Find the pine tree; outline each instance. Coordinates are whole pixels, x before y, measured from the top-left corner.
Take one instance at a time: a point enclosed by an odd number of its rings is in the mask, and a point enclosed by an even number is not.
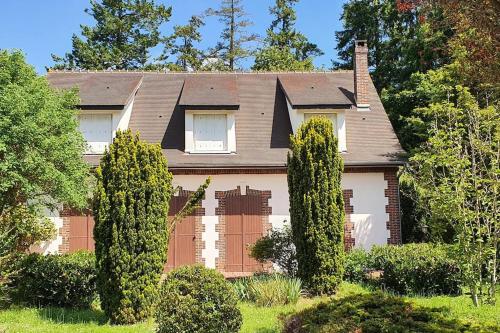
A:
[[[133,69],[145,67],[149,59],[149,49],[156,46],[161,40],[159,28],[161,24],[168,21],[171,15],[171,7],[155,4],[154,0],[91,0],[91,8],[84,11],[96,20],[95,27],[81,25],[83,39],[76,35],[72,36],[72,51],[63,57],[52,55],[53,59],[56,63],[55,69]]]
[[[250,49],[244,45],[256,41],[258,37],[256,34],[248,34],[245,29],[254,23],[244,18],[247,14],[242,4],[242,0],[221,0],[221,4],[220,8],[216,9],[211,8],[206,11],[206,15],[218,17],[220,22],[225,26],[221,34],[221,40],[211,52],[210,57],[218,60],[218,62],[212,65],[217,69],[233,71],[237,68],[238,62],[242,59],[249,57],[252,53]]]
[[[293,240],[296,248],[298,265],[298,275],[313,294],[330,294],[334,293],[342,279],[344,270],[344,207],[341,185],[341,178],[343,170],[343,162],[337,148],[337,140],[333,133],[332,123],[324,118],[313,118],[301,126],[296,134],[291,137],[291,151],[288,156],[288,183],[290,198],[290,211]]]
[[[170,198],[173,192],[172,185],[172,175],[168,170],[166,161],[159,145],[151,145],[140,140],[138,134],[134,135],[129,131],[119,132],[109,150],[105,153],[97,170],[97,184],[94,197],[93,209],[95,221],[94,237],[96,244],[96,264],[98,272],[98,289],[103,310],[112,322],[124,324],[133,323],[147,318],[151,312],[162,270],[167,257],[168,231],[167,218]]]
[[[202,40],[199,30],[205,24],[200,16],[192,16],[188,24],[174,27],[174,33],[166,41],[163,53],[158,60],[165,61],[168,59],[169,54],[176,56],[176,60],[174,64],[167,64],[171,69],[188,71],[189,70],[197,70],[201,69],[203,60],[203,52],[195,47],[195,44]]]
[[[264,47],[257,52],[254,66],[251,68],[254,70],[312,70],[314,67],[312,60],[315,56],[319,56],[324,53],[315,44],[311,43],[302,33],[296,31],[295,24],[297,17],[296,13],[293,7],[299,0],[276,0],[276,5],[270,8],[270,14],[275,17],[267,31],[267,36],[264,43]]]

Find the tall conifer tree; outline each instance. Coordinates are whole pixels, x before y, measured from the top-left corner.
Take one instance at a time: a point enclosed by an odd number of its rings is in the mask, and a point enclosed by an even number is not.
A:
[[[304,35],[295,29],[295,23],[297,19],[296,10],[292,7],[300,0],[276,0],[275,5],[269,9],[270,13],[274,18],[270,26],[267,31],[267,36],[264,43],[264,47],[257,52],[255,63],[252,69],[257,70],[312,70],[314,67],[312,60],[315,56],[319,56],[324,53],[315,44],[311,43]]]
[[[72,51],[63,57],[52,55],[53,59],[57,64],[53,68],[60,69],[135,69],[145,67],[149,59],[149,49],[156,46],[161,40],[159,28],[161,24],[169,20],[171,13],[171,7],[156,4],[154,0],[91,0],[91,8],[87,8],[85,12],[94,18],[96,22],[95,27],[81,25],[83,39],[73,34],[72,41]]]
[[[246,28],[254,24],[250,20],[246,19],[247,13],[244,8],[241,0],[221,0],[221,6],[217,9],[210,8],[205,12],[209,16],[216,16],[224,26],[221,36],[221,40],[211,52],[211,58],[218,60],[218,62],[213,64],[216,69],[233,71],[237,68],[239,60],[249,57],[252,53],[250,48],[246,46],[248,43],[256,41],[258,36],[254,34],[247,33]]]
[[[291,137],[291,151],[288,156],[288,183],[290,198],[290,213],[293,239],[296,249],[298,265],[298,275],[313,294],[331,294],[335,292],[342,279],[344,270],[344,208],[343,196],[341,186],[341,178],[343,170],[343,162],[337,147],[337,140],[333,133],[333,127],[331,121],[325,118],[314,118],[299,127],[297,134]]]
[[[94,237],[96,244],[95,252],[98,275],[98,288],[102,307],[105,313],[114,323],[129,324],[145,319],[150,316],[161,274],[167,257],[168,231],[167,218],[170,198],[172,194],[172,175],[168,170],[166,160],[159,145],[152,145],[140,140],[138,135],[134,135],[129,131],[119,132],[109,150],[105,153],[97,170],[97,184],[94,197],[93,210],[95,221]]]

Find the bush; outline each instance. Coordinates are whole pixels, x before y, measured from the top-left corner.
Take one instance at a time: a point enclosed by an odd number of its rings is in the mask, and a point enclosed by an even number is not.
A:
[[[348,253],[346,260],[346,280],[353,282],[368,282],[377,286],[382,286],[394,292],[401,294],[414,294],[425,295],[446,294],[455,295],[460,293],[461,276],[459,266],[454,257],[453,250],[449,245],[423,244],[408,244],[400,246],[374,246],[370,253],[358,248]],[[375,281],[367,279],[367,273],[374,270],[384,271],[381,278]]]
[[[244,278],[236,280],[233,283],[234,288],[240,300],[252,302],[260,306],[270,306],[292,304],[296,304],[302,293],[302,284],[299,279],[287,277],[279,274],[274,274],[270,275],[262,275],[249,278]]]
[[[343,170],[343,162],[339,152],[331,121],[322,117],[314,117],[300,126],[297,132],[290,140],[290,150],[287,161],[287,175],[290,198],[290,215],[293,239],[297,253],[298,270],[297,275],[303,282],[309,291],[314,294],[331,294],[336,291],[343,278],[345,257],[344,248],[344,205],[341,181]]]
[[[238,332],[242,323],[242,317],[237,305],[237,298],[233,289],[219,272],[199,266],[186,266],[171,271],[167,276],[161,288],[159,303],[156,310],[156,321],[158,325],[158,333],[202,332],[210,333],[215,332],[227,333]]]
[[[453,249],[449,246],[423,243],[421,244],[408,244],[401,246],[374,246],[370,252],[373,269],[383,271],[381,281],[388,289],[401,294],[422,294],[426,295],[443,294],[456,295],[461,292],[461,274],[459,266],[454,258]]]
[[[290,333],[362,332],[367,333],[390,332],[421,333],[452,332],[490,333],[499,332],[499,327],[487,325],[476,325],[465,323],[450,317],[449,311],[445,308],[426,307],[418,306],[399,297],[379,292],[374,293],[349,295],[343,298],[326,301],[305,309],[287,318],[283,332]]]
[[[348,252],[346,256],[345,269],[345,273],[344,278],[348,281],[357,283],[366,281],[366,274],[372,269],[370,261],[370,256],[365,250],[361,249],[353,249]]]
[[[14,288],[14,300],[21,303],[26,303],[33,306],[49,306],[83,308],[89,307],[96,296],[96,281],[95,258],[94,254],[87,252],[77,252],[77,253],[61,255],[48,255],[32,254],[24,256],[19,260],[17,272],[13,282]]]
[[[262,263],[269,261],[277,266],[280,270],[282,272],[290,276],[295,276],[297,272],[297,264],[295,248],[293,244],[291,230],[290,226],[286,226],[281,230],[273,230],[270,234],[259,239],[251,248],[251,256],[258,261]]]

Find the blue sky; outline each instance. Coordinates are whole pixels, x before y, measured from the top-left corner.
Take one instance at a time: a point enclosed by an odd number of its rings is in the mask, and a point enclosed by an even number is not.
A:
[[[35,66],[40,75],[45,73],[45,66],[52,66],[51,53],[62,55],[71,49],[71,36],[75,33],[80,34],[79,24],[93,25],[93,19],[83,11],[89,6],[89,0],[2,0],[2,8],[0,12],[0,49],[20,49],[26,54],[28,62]],[[340,20],[342,5],[346,0],[303,0],[296,5],[298,17],[296,28],[324,51],[325,55],[314,60],[316,65],[329,67],[332,59],[336,58],[334,32],[342,27]],[[219,0],[155,0],[173,7],[173,14],[170,21],[162,26],[162,31],[166,34],[170,34],[174,25],[186,23],[191,15],[202,13],[207,7],[218,7]],[[248,30],[265,36],[265,32],[271,21],[268,9],[275,1],[271,0],[244,0],[245,7],[255,25]],[[213,46],[219,38],[221,26],[215,18],[208,18],[205,26],[202,30],[203,39],[202,48]],[[161,52],[161,48],[157,48],[152,51],[153,57]],[[250,60],[242,64],[246,68],[251,64]]]

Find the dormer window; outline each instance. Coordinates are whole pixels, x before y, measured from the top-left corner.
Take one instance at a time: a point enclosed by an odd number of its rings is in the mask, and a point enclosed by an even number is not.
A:
[[[185,109],[185,152],[195,154],[228,154],[236,152],[235,123],[235,110],[195,110]]]
[[[337,114],[335,113],[327,113],[305,112],[304,115],[304,121],[308,121],[310,119],[314,117],[323,117],[329,119],[332,123],[334,135],[338,137],[337,124]]]
[[[102,154],[112,141],[113,132],[112,127],[112,114],[79,114],[79,128],[87,144],[85,154]]]
[[[194,150],[196,152],[222,152],[227,151],[228,142],[227,119],[227,114],[194,114],[193,117]]]

